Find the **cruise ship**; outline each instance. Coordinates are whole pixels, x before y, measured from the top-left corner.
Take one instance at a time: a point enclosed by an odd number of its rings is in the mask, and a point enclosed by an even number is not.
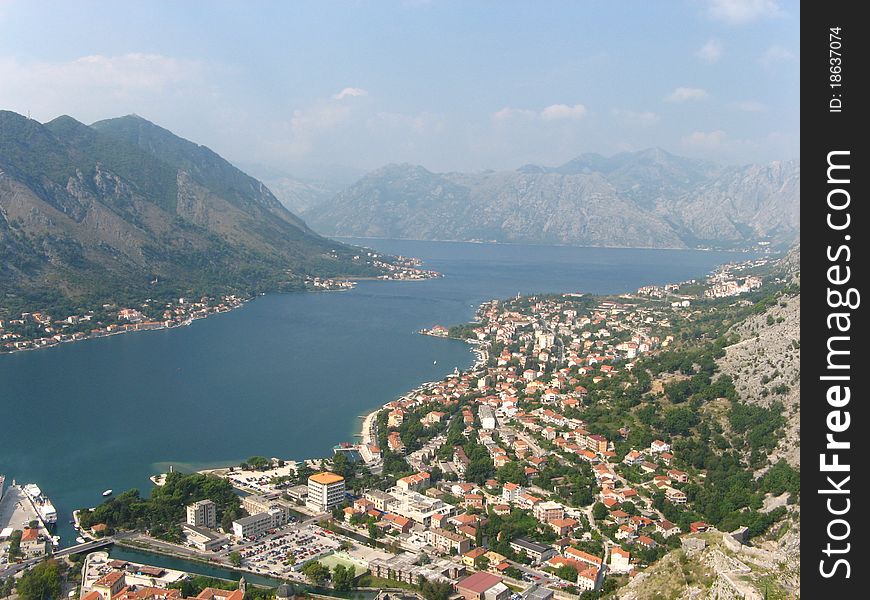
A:
[[[23,489],[32,500],[35,507],[43,521],[47,525],[57,523],[57,513],[55,508],[48,497],[44,496],[40,488],[35,484],[25,484]]]

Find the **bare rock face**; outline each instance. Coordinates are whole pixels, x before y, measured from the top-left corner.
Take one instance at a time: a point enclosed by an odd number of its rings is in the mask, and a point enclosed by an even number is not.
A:
[[[735,326],[731,332],[741,337],[739,342],[725,349],[726,353],[718,362],[722,371],[732,377],[740,398],[749,403],[768,406],[775,402],[782,402],[786,419],[786,429],[776,449],[769,457],[771,465],[783,457],[794,467],[800,466],[800,296],[783,297],[779,303],[763,314],[751,317]]]
[[[455,173],[436,174],[414,165],[389,165],[366,176],[330,200],[308,201],[302,214],[317,231],[335,235],[630,247],[744,247],[762,240],[785,245],[795,240],[799,230],[799,164],[795,161],[736,167],[722,167],[673,156],[659,149],[608,157],[585,155],[554,169],[529,165],[511,172]]]

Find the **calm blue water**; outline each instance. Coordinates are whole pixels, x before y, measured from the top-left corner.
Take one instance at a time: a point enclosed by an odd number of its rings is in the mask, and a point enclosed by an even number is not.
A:
[[[297,459],[328,455],[337,441],[352,441],[361,421],[357,417],[421,383],[469,366],[474,358],[465,343],[416,335],[419,328],[468,322],[480,301],[522,293],[574,291],[608,293],[701,276],[717,265],[735,258],[733,254],[689,251],[606,249],[371,240],[353,240],[381,251],[421,257],[427,266],[445,273],[445,278],[422,282],[363,282],[351,292],[303,293],[260,297],[236,311],[199,321],[186,328],[116,336],[39,351],[0,356],[0,472],[24,482],[36,481],[57,505],[62,543],[71,544],[75,537],[68,521],[74,508],[99,504],[103,489],[149,488],[148,476],[166,470],[170,464],[181,470],[233,464],[253,455]]]

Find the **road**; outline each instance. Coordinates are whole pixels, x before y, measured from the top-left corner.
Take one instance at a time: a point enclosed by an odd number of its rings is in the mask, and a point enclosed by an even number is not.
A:
[[[70,547],[59,550],[50,555],[51,557],[60,558],[74,554],[91,551],[114,544],[116,538],[112,537],[107,537],[101,539]],[[0,569],[0,579],[4,579],[43,561],[47,557],[43,556],[29,559],[6,566],[5,569]]]

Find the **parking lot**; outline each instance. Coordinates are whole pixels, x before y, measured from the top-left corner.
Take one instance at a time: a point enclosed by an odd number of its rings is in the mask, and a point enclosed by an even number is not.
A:
[[[340,548],[341,542],[328,532],[313,523],[291,525],[255,541],[233,546],[224,550],[221,554],[228,554],[233,551],[238,551],[241,555],[246,568],[265,575],[289,576],[305,562],[336,551]]]

